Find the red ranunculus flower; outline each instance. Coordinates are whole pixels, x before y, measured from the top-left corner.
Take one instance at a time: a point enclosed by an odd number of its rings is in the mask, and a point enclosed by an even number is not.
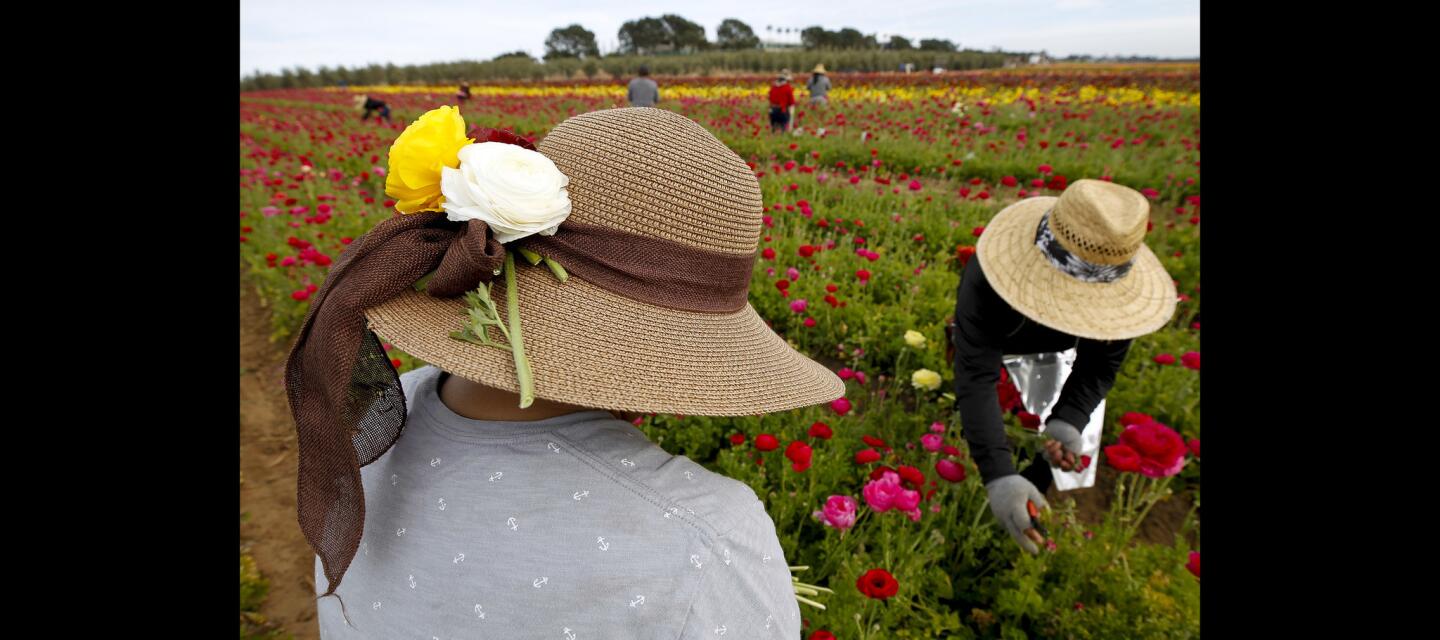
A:
[[[898,583],[890,573],[883,569],[872,569],[861,576],[857,581],[857,588],[867,597],[880,600],[887,599],[894,596],[898,591]]]
[[[1021,410],[1017,414],[1022,426],[1027,429],[1038,430],[1041,421],[1039,416],[1028,412],[1028,411]]]
[[[1120,443],[1127,445],[1139,455],[1141,460],[1139,471],[1148,477],[1159,478],[1175,475],[1182,468],[1187,450],[1182,437],[1172,429],[1156,421],[1142,425],[1134,425],[1127,427],[1120,437]]]
[[[865,435],[861,438],[866,444],[873,447],[886,448],[888,447],[884,440],[869,435]]]
[[[1192,551],[1189,556],[1189,560],[1186,565],[1186,568],[1194,575],[1198,578],[1200,578],[1200,553],[1197,551]]]
[[[798,250],[798,254],[802,257],[811,257],[815,251],[815,247],[808,245],[801,245]]]
[[[746,436],[742,433],[735,433],[730,436],[730,440],[733,446],[738,446],[742,444],[746,441]]]
[[[812,448],[808,445],[799,441],[794,441],[787,446],[784,454],[787,459],[791,460],[793,470],[797,472],[802,472],[808,469],[811,465],[811,461],[813,453]]]
[[[779,442],[777,438],[770,434],[760,434],[755,439],[755,445],[758,450],[764,452],[775,450],[779,446]]]
[[[1161,365],[1172,365],[1177,361],[1173,355],[1167,353],[1163,353],[1155,356],[1153,361]]]
[[[1200,457],[1200,441],[1197,439],[1190,439],[1187,443],[1187,447],[1194,456],[1198,458]]]
[[[1200,370],[1200,354],[1197,352],[1188,352],[1182,355],[1181,360],[1182,364],[1187,368],[1194,370]]]
[[[881,456],[879,453],[872,449],[863,449],[855,455],[855,462],[858,464],[868,464],[880,460]]]
[[[1120,422],[1122,426],[1128,426],[1134,424],[1143,424],[1153,422],[1155,419],[1147,414],[1136,412],[1128,412],[1122,415]]]
[[[1121,443],[1105,447],[1104,451],[1107,463],[1114,468],[1122,472],[1138,472],[1140,468],[1140,455],[1130,447]]]
[[[956,250],[956,256],[962,266],[968,265],[968,263],[975,254],[975,248],[972,246],[958,246]]]
[[[886,465],[882,465],[872,470],[869,476],[871,480],[880,480],[886,472],[899,474],[896,470]]]
[[[819,422],[817,421],[810,426],[808,433],[809,436],[827,440],[833,436],[833,431],[829,425],[823,422]]]
[[[852,403],[846,398],[842,397],[831,402],[831,407],[838,415],[843,416],[847,414],[852,408]]]
[[[942,452],[947,455],[954,456],[960,456],[961,454],[959,449],[952,445],[946,445],[942,446]]]
[[[898,473],[904,485],[908,488],[917,490],[923,487],[925,480],[923,473],[917,468],[912,466],[900,465],[898,468]]]
[[[774,260],[776,256],[776,253],[773,248],[767,247],[762,250],[762,257],[766,260]]]
[[[939,476],[949,482],[956,483],[963,481],[966,475],[964,466],[948,459],[942,459],[936,462],[936,471]]]
[[[836,636],[830,632],[825,630],[817,630],[810,636],[809,640],[836,640]]]

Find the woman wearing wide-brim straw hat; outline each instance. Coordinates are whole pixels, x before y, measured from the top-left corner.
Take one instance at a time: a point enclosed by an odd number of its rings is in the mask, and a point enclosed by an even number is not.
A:
[[[1156,256],[1144,243],[1150,209],[1148,200],[1135,190],[1103,181],[1077,180],[1057,197],[1032,197],[1006,207],[986,225],[959,286],[952,340],[955,350],[955,385],[963,432],[989,494],[991,510],[1021,546],[1034,553],[1044,538],[1032,527],[1027,502],[1045,508],[1044,493],[1053,482],[1059,490],[1093,486],[1103,428],[1104,401],[1133,339],[1161,329],[1171,319],[1177,304],[1176,287]],[[1024,408],[1044,420],[1042,430],[1048,438],[1043,451],[1023,473],[1016,473],[996,393],[1004,366],[1020,391]]]
[[[557,125],[537,146],[508,132],[465,128],[457,111],[447,105],[424,115],[393,143],[386,189],[400,212],[347,247],[320,288],[287,365],[286,381],[300,441],[299,523],[317,554],[316,581],[321,637],[466,637],[481,629],[495,637],[712,637],[716,628],[740,638],[798,638],[800,617],[786,560],[765,507],[748,487],[658,448],[615,412],[739,417],[831,402],[845,393],[838,376],[790,348],[748,304],[748,285],[761,233],[763,204],[757,179],[743,160],[698,124],[674,112],[649,108],[612,109],[574,116]],[[433,365],[397,377],[381,340]]]
[[[831,83],[827,75],[823,64],[817,64],[813,70],[811,79],[807,81],[807,88],[810,93],[810,105],[817,107],[822,107],[828,104],[828,93],[831,88]]]

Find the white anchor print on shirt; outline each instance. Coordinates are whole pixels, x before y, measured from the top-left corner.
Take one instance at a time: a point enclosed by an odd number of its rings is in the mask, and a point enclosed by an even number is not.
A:
[[[722,636],[726,634],[727,630],[726,626],[722,625],[715,629],[715,634]]]
[[[555,453],[560,453],[560,448],[557,444],[553,442],[548,442],[548,448]]]
[[[607,551],[610,547],[610,543],[602,537],[597,537],[596,541],[599,549],[602,551]]]
[[[406,529],[402,527],[398,529],[396,534],[398,538],[399,537],[404,535],[406,531]]]
[[[694,481],[694,472],[688,470],[684,472],[684,476],[685,476],[687,480]]]
[[[698,555],[692,554],[690,557],[690,563],[698,569],[702,568],[704,566],[700,560]]]
[[[587,489],[582,491],[573,493],[572,496],[573,500],[579,501],[588,496],[590,493]]]
[[[723,560],[725,565],[728,566],[731,564],[731,554],[727,547],[726,549],[723,550]]]
[[[482,605],[477,603],[474,608],[474,611],[480,620],[486,619],[486,613],[482,609]]]
[[[441,457],[434,457],[430,462],[430,467],[437,467],[441,462]]]
[[[381,608],[381,602],[377,601],[372,603],[372,608],[373,610],[377,610]]]
[[[645,604],[645,595],[637,595],[635,600],[629,602],[629,607],[633,608],[637,608]]]
[[[536,589],[541,588],[541,586],[548,583],[548,577],[541,577],[534,580],[532,584]]]
[[[567,640],[575,640],[577,636],[573,633],[571,629],[567,627],[563,628],[563,632]]]
[[[509,528],[513,531],[517,531],[518,527],[517,522],[515,517],[508,518],[506,523]]]
[[[446,510],[447,505],[443,497],[438,499],[438,509],[442,511]]]
[[[464,561],[465,557],[464,553],[460,553],[452,560],[452,564],[458,564]]]
[[[496,472],[488,478],[488,481],[493,482],[497,481],[503,477],[503,472]]]
[[[416,589],[416,582],[412,574],[408,576],[408,584],[411,589]]]
[[[768,562],[773,558],[768,554],[767,554],[762,557],[762,562],[766,564],[768,564]]]
[[[626,458],[622,458],[620,462],[624,466],[632,468],[636,466],[636,463]]]
[[[391,478],[390,478],[392,486],[394,486],[398,485],[399,478],[398,474],[392,474]]]

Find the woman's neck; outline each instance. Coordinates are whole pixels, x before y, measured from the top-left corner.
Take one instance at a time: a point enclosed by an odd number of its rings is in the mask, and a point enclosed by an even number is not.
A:
[[[440,401],[456,414],[473,420],[519,422],[536,421],[587,410],[586,407],[555,402],[537,398],[529,408],[519,409],[519,394],[483,385],[443,372],[439,393]]]

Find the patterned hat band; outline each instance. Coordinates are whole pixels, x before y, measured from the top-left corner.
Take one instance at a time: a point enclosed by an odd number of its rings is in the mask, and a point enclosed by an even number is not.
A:
[[[1038,226],[1035,243],[1054,267],[1082,282],[1095,283],[1111,283],[1127,275],[1134,264],[1134,258],[1118,265],[1106,265],[1089,262],[1065,249],[1055,237],[1049,225],[1049,220],[1053,207],[1043,215]]]

